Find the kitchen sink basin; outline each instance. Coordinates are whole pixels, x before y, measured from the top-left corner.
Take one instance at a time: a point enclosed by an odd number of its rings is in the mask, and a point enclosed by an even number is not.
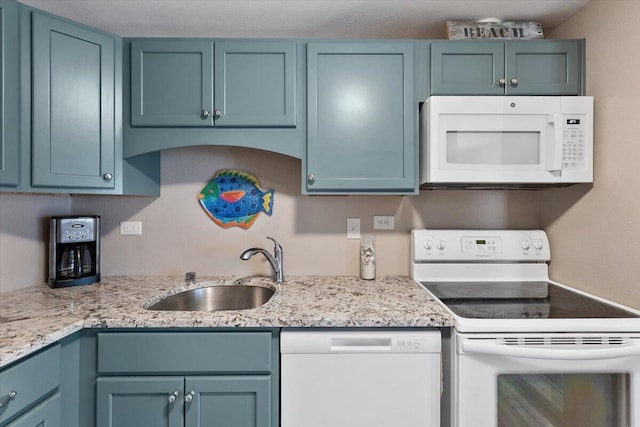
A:
[[[154,304],[148,307],[149,310],[178,311],[207,311],[230,310],[239,310],[255,308],[262,306],[273,296],[275,289],[258,286],[249,286],[229,285],[227,286],[212,286],[192,289],[169,296]]]

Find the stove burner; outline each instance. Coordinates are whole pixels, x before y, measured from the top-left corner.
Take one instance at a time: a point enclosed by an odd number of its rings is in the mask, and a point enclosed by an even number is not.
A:
[[[636,318],[634,314],[617,308],[613,306],[547,282],[436,282],[422,282],[423,286],[430,291],[457,315],[464,318],[499,319],[539,319],[543,318],[558,319],[604,318]]]

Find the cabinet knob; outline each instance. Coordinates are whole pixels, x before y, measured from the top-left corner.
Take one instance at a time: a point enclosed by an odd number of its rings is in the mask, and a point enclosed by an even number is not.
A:
[[[309,174],[307,178],[307,180],[309,184],[313,184],[314,183],[316,179],[315,175],[311,174]]]
[[[185,397],[184,399],[185,403],[188,403],[192,401],[194,396],[195,396],[195,391],[191,390]]]
[[[0,399],[0,408],[2,408],[4,407],[12,400],[17,396],[17,392],[15,391],[10,391],[9,393],[1,398]]]
[[[497,85],[500,87],[504,87],[506,83],[506,79],[505,78],[501,78],[497,81]]]
[[[510,84],[510,86],[514,87],[518,85],[518,79],[516,78],[511,78],[509,82]]]
[[[179,391],[174,391],[170,396],[169,394],[168,401],[170,403],[174,403],[179,395]]]
[[[211,114],[210,113],[208,110],[202,110],[200,117],[204,120],[210,117]]]
[[[108,181],[112,179],[113,177],[114,176],[110,173],[106,173],[103,175],[103,179]]]
[[[214,112],[214,119],[218,119],[222,116],[222,112],[221,111],[216,109]]]

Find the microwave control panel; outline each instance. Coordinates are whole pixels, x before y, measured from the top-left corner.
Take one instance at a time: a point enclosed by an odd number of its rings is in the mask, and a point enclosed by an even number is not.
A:
[[[585,168],[585,132],[586,120],[583,115],[563,115],[563,169],[568,170],[581,170]]]

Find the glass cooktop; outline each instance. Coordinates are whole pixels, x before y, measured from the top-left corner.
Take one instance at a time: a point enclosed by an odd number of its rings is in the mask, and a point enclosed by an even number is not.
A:
[[[546,282],[420,282],[424,287],[430,291],[457,315],[464,318],[503,319],[543,319],[618,318],[634,318],[639,316],[613,306],[559,286]]]

